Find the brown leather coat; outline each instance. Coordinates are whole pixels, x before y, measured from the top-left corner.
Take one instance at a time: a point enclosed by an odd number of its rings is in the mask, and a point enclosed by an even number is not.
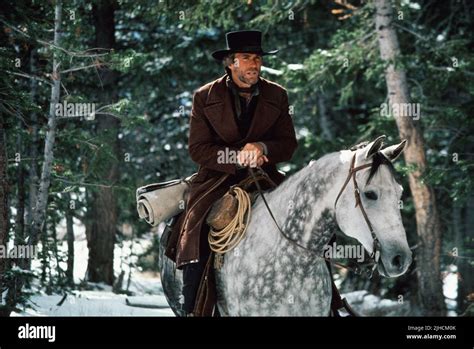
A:
[[[231,185],[238,183],[246,174],[246,170],[237,170],[236,165],[229,163],[218,163],[218,157],[219,151],[225,151],[226,146],[229,150],[239,151],[246,143],[259,142],[264,142],[267,146],[269,162],[261,167],[277,185],[283,181],[284,177],[276,168],[275,164],[290,160],[297,146],[294,128],[289,111],[288,99],[286,90],[279,85],[262,78],[260,80],[258,101],[248,134],[243,139],[239,132],[233,113],[231,97],[228,92],[224,76],[200,88],[194,95],[190,125],[189,146],[189,152],[193,161],[200,165],[198,172],[192,183],[185,213],[181,215],[168,244],[166,255],[175,261],[178,267],[198,260],[200,248],[200,236],[206,215],[213,203],[227,191]]]

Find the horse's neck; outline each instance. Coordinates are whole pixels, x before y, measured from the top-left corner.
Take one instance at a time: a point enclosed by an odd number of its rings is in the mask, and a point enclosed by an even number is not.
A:
[[[292,240],[316,253],[323,253],[323,249],[337,229],[337,224],[335,219],[334,204],[337,195],[347,174],[347,152],[330,153],[319,160],[313,162],[289,178],[284,182],[268,196],[269,204],[279,225],[282,229],[286,237]]]

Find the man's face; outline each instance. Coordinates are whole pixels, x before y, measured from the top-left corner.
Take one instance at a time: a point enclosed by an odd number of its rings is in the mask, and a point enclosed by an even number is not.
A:
[[[229,66],[232,72],[232,76],[235,82],[239,82],[243,85],[253,85],[257,83],[261,68],[262,62],[262,58],[260,55],[252,53],[236,53],[235,56],[234,63]]]

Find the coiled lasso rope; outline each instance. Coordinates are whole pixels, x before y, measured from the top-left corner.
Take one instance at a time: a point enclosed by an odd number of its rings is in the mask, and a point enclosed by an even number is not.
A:
[[[220,230],[215,230],[211,227],[208,237],[208,240],[211,250],[217,254],[225,254],[235,248],[245,235],[246,228],[249,222],[251,214],[251,202],[249,194],[244,190],[237,186],[232,189],[236,197],[238,204],[237,213],[235,216],[227,226]]]

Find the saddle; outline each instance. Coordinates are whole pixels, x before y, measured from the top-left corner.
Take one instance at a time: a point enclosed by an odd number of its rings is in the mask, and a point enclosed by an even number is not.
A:
[[[217,231],[223,229],[228,226],[230,222],[234,219],[238,212],[238,201],[235,190],[236,187],[240,188],[249,194],[251,203],[253,204],[258,196],[258,192],[256,188],[256,182],[261,182],[267,189],[276,187],[277,186],[264,171],[260,169],[256,169],[253,173],[256,175],[247,177],[236,185],[232,186],[224,195],[213,204],[206,218],[206,223],[213,229]]]

